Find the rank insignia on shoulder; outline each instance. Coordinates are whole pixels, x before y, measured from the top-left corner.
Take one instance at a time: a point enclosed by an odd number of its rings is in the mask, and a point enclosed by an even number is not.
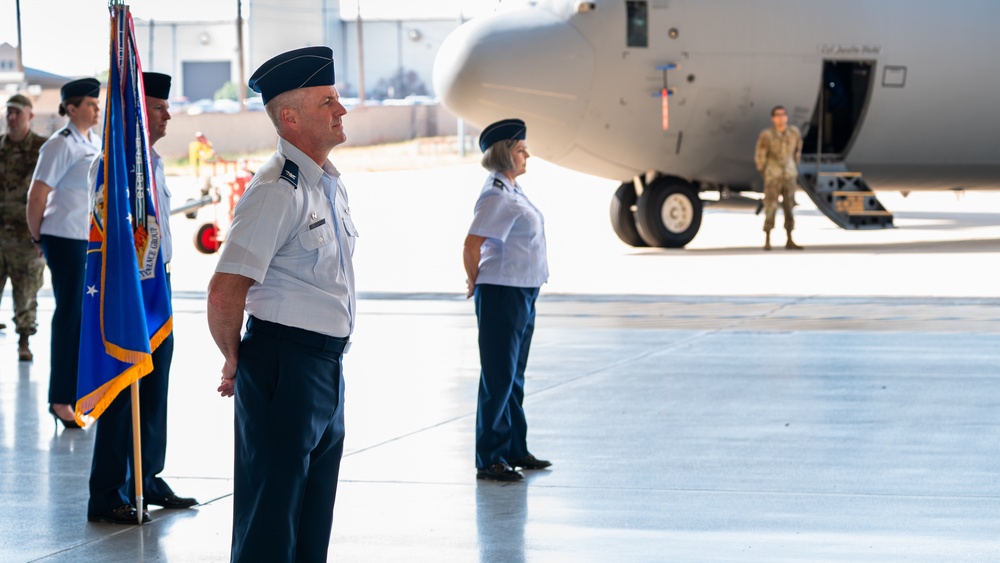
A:
[[[297,190],[297,183],[299,172],[299,167],[294,162],[287,158],[279,178],[285,180],[291,184]]]
[[[504,183],[498,178],[494,178],[493,185],[494,188],[503,189],[505,189]]]
[[[71,135],[71,132],[68,128],[63,130],[60,133],[60,135],[65,136],[67,137]]]

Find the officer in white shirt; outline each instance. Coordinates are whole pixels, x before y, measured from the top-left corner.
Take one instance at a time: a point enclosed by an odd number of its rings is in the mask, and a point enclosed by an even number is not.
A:
[[[482,164],[490,172],[475,207],[474,218],[464,245],[463,260],[467,276],[468,297],[474,297],[478,321],[481,368],[476,430],[476,456],[477,478],[501,481],[517,481],[524,477],[516,468],[543,469],[551,466],[551,462],[537,458],[529,452],[526,442],[527,425],[523,408],[524,374],[534,327],[535,303],[541,286],[548,278],[544,221],[542,214],[527,198],[516,178],[526,172],[526,161],[529,156],[525,143],[526,125],[521,119],[507,119],[491,124],[482,131],[479,143],[484,153]]]
[[[89,201],[92,188],[88,180],[89,169],[101,150],[101,138],[90,130],[98,124],[100,84],[96,79],[86,78],[67,83],[61,90],[60,115],[69,115],[69,123],[54,135],[41,147],[27,201],[27,220],[33,243],[44,253],[50,272],[56,305],[52,322],[49,399],[51,414],[61,420],[67,428],[78,428],[73,416],[75,405],[83,294],[89,221]]]
[[[119,393],[97,421],[89,488],[88,521],[133,525],[137,523],[134,476],[132,465],[131,394]],[[175,340],[172,331],[152,353],[153,370],[139,381],[139,391],[144,504],[173,509],[186,509],[198,504],[195,499],[177,495],[159,474],[164,470],[167,441],[167,405],[169,374]],[[172,247],[170,229],[170,193],[167,187],[163,162],[153,146],[166,135],[167,123],[170,119],[168,100],[172,77],[161,73],[145,72],[143,76],[149,145],[154,184],[159,232],[159,246],[166,269],[167,290],[170,295],[170,265]],[[144,522],[149,519],[143,506]]]
[[[258,171],[238,205],[208,292],[208,321],[211,332],[224,357],[220,394],[235,397],[236,437],[232,561],[326,561],[344,436],[342,355],[349,349],[356,303],[352,257],[357,235],[340,174],[327,158],[332,149],[346,140],[341,119],[346,113],[335,87],[334,64],[330,47],[308,47],[280,54],[261,65],[249,80],[250,88],[262,94],[265,109],[279,137],[277,152]],[[246,333],[240,338],[244,309],[249,315]]]

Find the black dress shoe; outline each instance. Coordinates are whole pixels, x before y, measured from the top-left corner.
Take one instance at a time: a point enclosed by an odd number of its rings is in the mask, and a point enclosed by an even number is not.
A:
[[[481,468],[477,469],[477,479],[481,479],[501,481],[517,481],[523,479],[523,475],[506,463],[501,462],[491,465],[486,468]]]
[[[549,461],[536,458],[533,454],[529,454],[526,456],[518,460],[511,461],[511,465],[517,468],[522,468],[526,470],[532,470],[545,469],[553,464]]]
[[[137,511],[131,504],[124,504],[115,508],[96,514],[88,514],[88,521],[115,524],[122,524],[126,525],[133,524],[137,524]],[[142,517],[143,524],[150,522],[150,517],[148,513],[144,511]]]
[[[173,493],[171,493],[166,496],[161,498],[149,498],[144,500],[144,504],[148,507],[149,504],[160,506],[167,509],[184,509],[192,507],[198,504],[197,499],[185,497],[180,497]]]

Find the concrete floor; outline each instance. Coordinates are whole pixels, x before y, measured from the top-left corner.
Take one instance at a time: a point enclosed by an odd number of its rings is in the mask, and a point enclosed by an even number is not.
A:
[[[994,273],[1000,236],[1000,196],[971,194],[969,206],[940,197],[891,201],[900,229],[852,234],[833,228],[803,201],[796,233],[805,253],[759,252],[759,216],[710,211],[698,239],[685,251],[630,249],[612,240],[606,217],[609,185],[532,161],[524,186],[575,185],[574,206],[552,191],[530,191],[546,213],[553,280],[543,291],[528,373],[526,406],[532,452],[555,462],[551,471],[532,472],[523,483],[503,485],[476,481],[472,449],[478,362],[473,305],[456,294],[463,288],[458,251],[483,174],[475,166],[426,171],[441,207],[428,206],[411,173],[356,173],[347,180],[358,225],[359,317],[354,347],[346,359],[348,432],[330,552],[332,560],[345,562],[968,561],[1000,561],[1000,305]],[[173,222],[176,347],[170,394],[170,441],[165,476],[178,493],[202,501],[194,510],[152,510],[152,523],[141,527],[88,524],[85,516],[93,431],[56,429],[46,411],[51,291],[42,289],[34,363],[16,362],[16,334],[0,331],[0,561],[207,562],[228,561],[232,504],[232,402],[215,394],[221,361],[204,324],[204,288],[216,258],[196,254],[187,243],[200,221]],[[420,233],[422,245],[400,253],[409,233]],[[445,183],[476,182],[465,194]],[[9,324],[9,288],[0,315]],[[183,195],[183,180],[170,184]]]
[[[1000,512],[1000,300],[794,298],[699,298],[553,297],[541,301],[526,400],[532,451],[555,462],[551,471],[531,472],[524,483],[502,485],[475,481],[472,459],[477,360],[470,303],[442,295],[360,301],[366,321],[346,362],[348,435],[330,554],[335,561],[996,561],[1000,556],[997,516]],[[231,524],[232,402],[214,396],[215,374],[201,300],[180,298],[175,305],[179,351],[172,374],[170,447],[166,475],[179,494],[196,496],[203,504],[190,511],[152,511],[153,523],[140,527],[89,524],[84,519],[93,430],[56,430],[46,412],[47,369],[46,331],[36,336],[36,362],[16,365],[16,338],[0,336],[0,421],[0,561],[227,561]]]

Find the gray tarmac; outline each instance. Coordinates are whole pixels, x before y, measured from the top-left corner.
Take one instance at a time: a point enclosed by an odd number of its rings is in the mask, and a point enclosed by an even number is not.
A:
[[[472,303],[464,299],[460,248],[484,174],[474,164],[400,172],[344,172],[360,237],[356,250],[360,312],[352,349],[345,359],[347,436],[330,551],[331,560],[344,562],[813,561],[1000,561],[1000,309],[996,278],[1000,233],[1000,194],[879,194],[896,216],[896,230],[856,232],[837,230],[799,194],[797,238],[805,252],[760,251],[762,218],[745,211],[709,211],[697,239],[685,250],[631,249],[615,239],[606,218],[613,185],[532,159],[521,184],[546,215],[552,278],[542,293],[525,389],[531,451],[554,462],[552,470],[529,472],[521,484],[497,484],[475,480],[473,438],[478,370],[477,334]],[[33,363],[17,363],[16,334],[0,331],[0,561],[228,561],[232,510],[232,402],[215,393],[221,361],[206,327],[204,290],[216,258],[196,253],[189,240],[214,211],[206,207],[195,221],[173,218],[176,352],[171,376],[169,447],[165,477],[177,492],[202,502],[191,511],[152,510],[152,522],[141,527],[89,524],[84,516],[94,431],[55,428],[47,410],[51,290],[42,288]],[[195,192],[192,179],[170,178],[177,200]],[[10,325],[10,288],[0,304],[0,316]]]

